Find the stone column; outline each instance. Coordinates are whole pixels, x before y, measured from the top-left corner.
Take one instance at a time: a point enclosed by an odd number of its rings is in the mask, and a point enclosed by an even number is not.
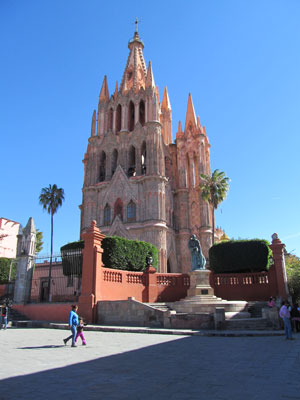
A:
[[[83,316],[87,323],[91,323],[96,322],[97,303],[100,299],[101,281],[102,256],[103,250],[100,244],[105,237],[96,226],[96,221],[94,219],[85,233],[81,234],[84,241],[82,275],[82,289],[78,304],[79,306],[79,312],[81,316]]]
[[[33,272],[35,251],[36,237],[36,230],[34,224],[33,218],[29,218],[28,222],[23,232],[20,229],[20,233],[18,236],[18,251],[17,258],[18,256],[17,273],[14,291],[14,302],[23,304],[30,301],[31,289],[32,278]]]
[[[145,270],[147,278],[147,302],[155,302],[157,299],[158,292],[157,288],[156,277],[156,269],[151,265],[149,265]]]
[[[283,299],[287,299],[289,296],[287,281],[287,276],[285,264],[284,253],[284,249],[285,245],[281,242],[276,233],[272,234],[272,243],[270,247],[273,253],[273,256],[277,283],[278,293],[273,295],[279,296]]]

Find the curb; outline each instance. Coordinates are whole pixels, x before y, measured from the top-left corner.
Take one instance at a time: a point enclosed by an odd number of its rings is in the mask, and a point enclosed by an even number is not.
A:
[[[145,327],[114,326],[89,325],[85,327],[85,331],[111,332],[128,333],[158,334],[172,335],[217,337],[258,337],[281,336],[285,336],[284,331],[280,330],[266,331],[233,331],[203,330],[181,329],[169,329]],[[13,326],[16,328],[42,328],[68,330],[69,329],[67,324],[47,322],[48,321],[13,321]]]

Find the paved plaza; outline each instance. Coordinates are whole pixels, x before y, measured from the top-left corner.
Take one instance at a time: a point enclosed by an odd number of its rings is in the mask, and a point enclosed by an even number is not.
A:
[[[293,341],[286,341],[283,336],[260,337],[208,337],[106,332],[85,332],[88,345],[75,348],[63,345],[63,338],[69,335],[69,331],[52,329],[11,328],[6,331],[0,331],[1,367],[0,372],[0,400],[17,399],[73,399],[142,399],[180,399],[251,400],[262,399],[267,400],[300,399],[300,335]]]

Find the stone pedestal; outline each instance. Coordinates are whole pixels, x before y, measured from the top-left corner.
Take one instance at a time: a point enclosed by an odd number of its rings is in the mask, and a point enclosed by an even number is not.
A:
[[[201,270],[196,270],[189,273],[190,279],[190,287],[187,293],[187,297],[176,302],[172,303],[172,308],[178,313],[215,313],[216,308],[223,308],[225,312],[238,313],[245,310],[248,302],[242,301],[229,301],[219,298],[214,295],[214,289],[210,285],[209,278],[211,271],[206,269]]]
[[[190,277],[190,287],[187,292],[187,298],[197,296],[199,301],[204,300],[206,300],[210,298],[215,298],[214,294],[214,290],[210,285],[209,281],[210,271],[206,269],[202,269],[204,270],[196,270],[189,273]]]

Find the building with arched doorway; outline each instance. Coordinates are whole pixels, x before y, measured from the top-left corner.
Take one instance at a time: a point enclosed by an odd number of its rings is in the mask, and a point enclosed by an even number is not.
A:
[[[84,159],[84,179],[81,212],[81,234],[89,227],[92,220],[96,220],[99,228],[105,235],[116,235],[151,242],[159,249],[160,272],[188,272],[191,268],[190,252],[187,245],[191,234],[195,234],[200,239],[203,251],[206,256],[211,245],[211,211],[207,203],[202,201],[199,186],[200,173],[210,174],[210,166],[209,143],[204,126],[200,126],[200,119],[196,117],[191,95],[189,93],[184,130],[179,120],[175,143],[172,139],[172,111],[166,86],[160,103],[158,89],[155,85],[151,62],[146,66],[143,54],[144,45],[137,31],[129,42],[129,54],[120,86],[116,85],[114,92],[110,95],[105,75],[98,102],[98,111],[93,113],[91,131]]]

